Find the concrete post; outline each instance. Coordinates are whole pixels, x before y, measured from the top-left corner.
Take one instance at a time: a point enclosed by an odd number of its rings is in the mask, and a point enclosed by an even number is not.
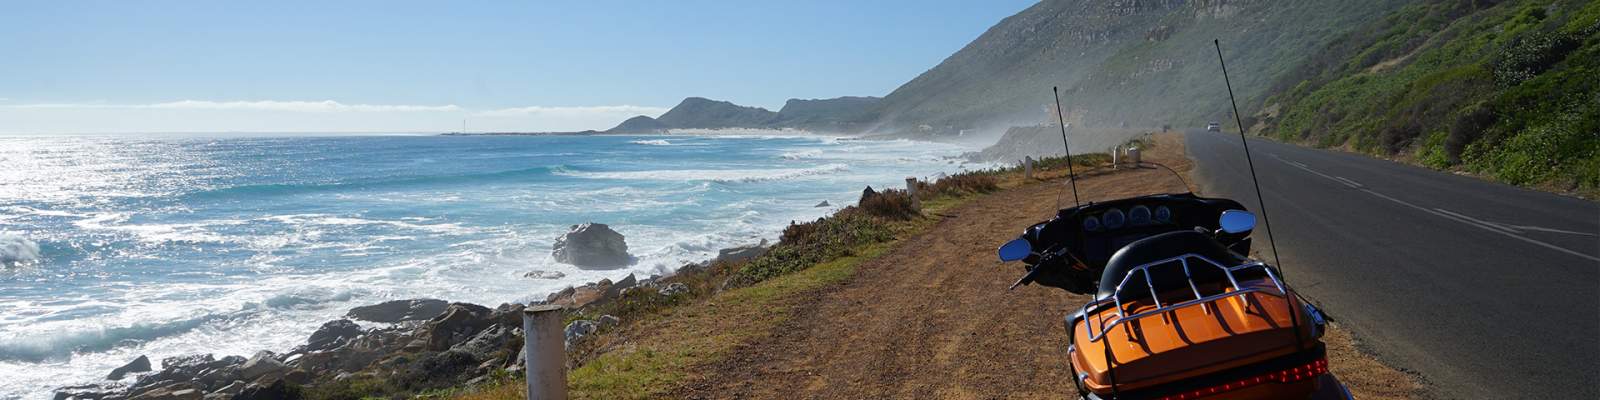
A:
[[[1113,170],[1117,170],[1119,168],[1121,160],[1120,161],[1121,145],[1117,146],[1114,146],[1111,151],[1112,159],[1113,157],[1112,164]]]
[[[1034,161],[1031,156],[1027,156],[1024,160],[1024,177],[1029,180],[1033,179]]]
[[[906,183],[906,190],[911,199],[912,207],[915,210],[920,210],[920,201],[917,196],[917,179],[914,177],[908,177],[905,179]]]
[[[566,379],[565,339],[562,324],[564,307],[559,305],[538,305],[524,308],[523,323],[527,389],[527,400],[567,400]]]
[[[1138,166],[1140,162],[1141,155],[1140,150],[1137,146],[1130,146],[1127,151],[1129,160],[1133,165]]]

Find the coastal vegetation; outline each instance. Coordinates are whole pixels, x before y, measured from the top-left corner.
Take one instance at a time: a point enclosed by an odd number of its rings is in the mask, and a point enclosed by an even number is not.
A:
[[[1338,38],[1278,79],[1270,96],[1250,123],[1255,132],[1280,139],[1323,147],[1335,147],[1404,160],[1437,169],[1473,173],[1507,183],[1591,195],[1600,194],[1600,3],[1580,1],[1480,1],[1437,0],[1414,3]]]
[[[706,363],[771,330],[798,311],[793,308],[797,297],[850,281],[857,266],[884,253],[901,240],[926,230],[942,219],[941,212],[988,193],[1031,183],[1023,178],[1022,167],[1007,167],[960,173],[931,182],[917,181],[915,200],[906,190],[894,189],[866,192],[857,206],[848,207],[831,216],[788,226],[779,242],[759,258],[737,263],[715,262],[704,268],[689,268],[668,279],[686,284],[691,289],[680,297],[664,298],[645,292],[630,292],[612,302],[571,311],[574,320],[612,314],[628,322],[568,351],[575,366],[568,375],[572,398],[645,398],[664,395],[693,374],[693,366]],[[446,397],[465,400],[520,399],[524,388],[519,376],[450,392]],[[1035,179],[1065,176],[1066,157],[1050,157],[1039,161]],[[1105,164],[1110,157],[1099,154],[1072,157],[1072,162],[1086,169]]]

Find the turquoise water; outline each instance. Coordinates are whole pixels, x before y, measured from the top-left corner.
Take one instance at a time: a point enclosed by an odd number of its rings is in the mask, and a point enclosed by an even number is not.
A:
[[[712,257],[718,249],[773,238],[789,221],[815,219],[853,202],[863,187],[901,186],[906,176],[928,177],[972,167],[948,158],[968,149],[950,145],[900,141],[853,141],[814,136],[610,136],[493,137],[367,136],[230,138],[0,137],[0,310],[0,397],[44,399],[55,386],[99,380],[111,369],[144,353],[153,359],[189,353],[250,354],[259,349],[288,350],[323,322],[337,317],[350,307],[398,298],[431,297],[490,305],[535,299],[566,286],[628,275],[667,274],[682,264]],[[583,270],[551,261],[551,245],[569,224],[603,222],[625,235],[636,264],[617,270]],[[561,271],[561,280],[524,278],[531,271]],[[835,207],[813,207],[824,199]]]

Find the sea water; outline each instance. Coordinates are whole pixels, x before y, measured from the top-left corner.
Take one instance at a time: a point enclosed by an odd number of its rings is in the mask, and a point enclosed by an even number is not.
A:
[[[55,387],[101,381],[110,370],[144,354],[154,359],[194,353],[248,356],[258,350],[284,351],[302,343],[321,323],[340,317],[351,307],[389,300],[425,297],[492,305],[538,299],[567,286],[629,275],[664,275],[685,264],[713,257],[719,249],[774,239],[789,222],[819,218],[855,201],[864,187],[903,187],[906,176],[929,177],[973,167],[951,158],[970,148],[922,142],[842,140],[821,136],[405,136],[220,138],[206,137],[0,137],[0,398],[48,398]],[[620,269],[586,270],[552,261],[553,241],[575,223],[603,222],[624,235],[637,263]],[[527,278],[531,271],[560,272],[560,279]]]

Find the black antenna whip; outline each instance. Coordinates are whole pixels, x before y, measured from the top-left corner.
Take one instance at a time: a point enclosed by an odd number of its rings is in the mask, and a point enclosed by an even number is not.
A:
[[[1227,72],[1223,55],[1220,46],[1220,40],[1214,38],[1214,43],[1225,80],[1234,114],[1243,146],[1255,191],[1260,206],[1263,223],[1266,228],[1270,247],[1273,254],[1274,262],[1277,266],[1280,281],[1284,278],[1283,268],[1271,227],[1265,202],[1262,196],[1257,176],[1253,164],[1253,160],[1250,154],[1242,120],[1238,110],[1236,101]],[[1297,347],[1303,346],[1302,339],[1299,333],[1298,312],[1290,312],[1291,320],[1294,326]]]
[[[1262,196],[1258,179],[1253,164],[1253,160],[1250,154],[1242,122],[1226,68],[1219,41],[1214,38],[1214,43],[1222,69],[1236,121],[1239,128],[1239,133],[1247,161],[1258,202],[1261,208],[1261,215],[1268,234],[1269,245],[1273,253],[1274,263],[1278,265],[1281,277],[1283,268],[1271,227],[1266,205]]]
[[[1058,88],[1053,86],[1052,91],[1054,96],[1058,119],[1058,126],[1060,127],[1063,139],[1064,150],[1066,151],[1066,161],[1069,172],[1069,179],[1074,197],[1075,207],[1081,205],[1076,187],[1076,179],[1073,170],[1070,148],[1068,143],[1066,127],[1064,123],[1064,118],[1059,98]]]

